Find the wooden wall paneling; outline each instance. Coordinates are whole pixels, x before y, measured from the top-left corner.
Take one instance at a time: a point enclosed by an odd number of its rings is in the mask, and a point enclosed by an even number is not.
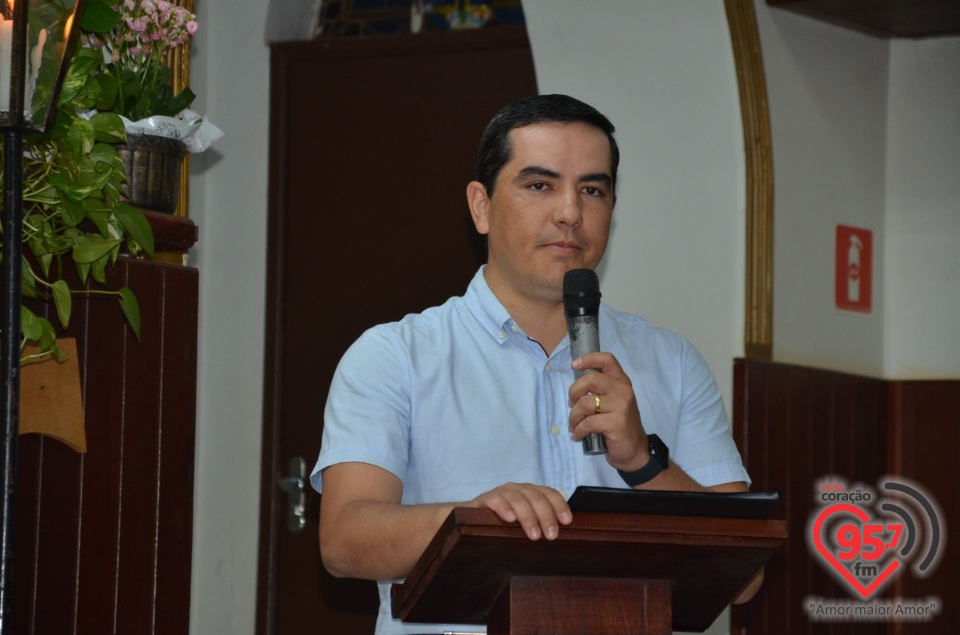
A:
[[[37,576],[36,560],[37,550],[37,532],[30,529],[14,532],[14,560],[16,564],[17,582],[12,589],[10,613],[10,623],[17,629],[16,633],[33,634]],[[40,482],[39,475],[42,453],[42,446],[37,435],[28,435],[20,438],[18,449],[18,487],[15,511],[18,526],[38,527],[38,522],[40,495]]]
[[[957,590],[960,586],[960,552],[956,537],[960,531],[960,472],[957,461],[957,451],[960,447],[960,380],[940,381],[891,381],[890,391],[891,433],[890,459],[894,472],[912,480],[939,503],[938,517],[945,536],[941,543],[942,556],[931,576],[920,580],[912,571],[898,578],[891,595],[910,598],[941,597],[941,614],[931,623],[900,623],[891,631],[897,635],[953,634],[960,623],[960,606],[957,602]],[[926,514],[913,502],[907,498],[903,506],[912,511],[918,522]],[[926,546],[919,553],[926,554]]]
[[[149,318],[142,326],[142,338],[138,346],[131,334],[123,334],[121,351],[114,359],[123,368],[123,411],[120,421],[123,449],[120,468],[121,518],[118,566],[117,618],[116,629],[118,633],[150,632],[153,622],[156,562],[157,502],[159,495],[159,435],[162,429],[160,398],[162,389],[163,285],[164,271],[160,275],[144,276],[126,267],[124,284],[137,290],[142,315]],[[130,515],[127,510],[138,510]]]
[[[121,522],[121,468],[123,457],[123,399],[115,396],[122,393],[124,386],[121,343],[125,338],[123,319],[115,305],[99,299],[88,299],[76,303],[84,306],[90,327],[77,331],[80,357],[88,453],[80,458],[83,465],[80,517],[72,521],[79,523],[81,535],[75,604],[78,633],[92,633],[99,629],[115,633],[119,581],[118,569]],[[80,325],[71,324],[70,334]]]
[[[18,449],[17,504],[14,538],[14,569],[11,624],[16,634],[75,633],[76,580],[80,528],[76,522],[63,522],[63,518],[74,519],[80,515],[82,472],[82,457],[58,441],[36,434],[19,436]],[[56,324],[55,312],[49,305],[35,304],[31,307],[38,314]],[[72,322],[81,331],[86,321],[85,306],[74,306]],[[56,517],[51,515],[50,509],[56,509]]]
[[[834,372],[756,360],[736,360],[735,367],[734,433],[756,490],[781,489],[787,498],[777,514],[788,522],[789,540],[766,566],[764,588],[751,603],[734,608],[734,633],[885,633],[886,624],[812,624],[801,609],[806,595],[846,596],[829,575],[810,557],[806,538],[807,524],[813,505],[812,485],[819,477],[834,474],[873,485],[886,470],[886,382]]]
[[[76,477],[80,469],[74,451],[64,444],[45,437],[40,444],[41,448],[39,476],[39,505],[36,525],[32,528],[36,533],[36,569],[33,623],[33,633],[40,635],[47,633],[68,633],[72,631],[75,578],[71,575],[76,569],[78,542],[78,528],[76,523],[66,523],[50,516],[48,509],[58,505],[66,517],[76,517],[79,512],[78,485]],[[14,577],[17,564],[15,560]]]
[[[137,294],[141,311],[143,342],[139,344],[126,327],[114,297],[75,298],[70,328],[64,335],[77,338],[84,400],[88,454],[79,455],[58,441],[35,434],[20,436],[14,579],[13,625],[16,635],[56,633],[184,633],[188,632],[191,560],[198,277],[196,270],[121,257],[111,286],[127,285]],[[54,321],[48,305],[32,304],[32,309]]]
[[[807,449],[810,469],[807,475],[805,485],[796,495],[802,498],[804,522],[812,506],[814,480],[825,475],[842,473],[843,453],[839,448],[840,444],[834,437],[842,436],[843,424],[837,423],[843,419],[838,413],[837,399],[842,397],[831,376],[811,372],[808,398],[811,410],[808,424],[809,442]],[[822,595],[824,589],[837,589],[836,584],[832,576],[809,556],[805,523],[802,536],[798,536],[796,557],[798,564],[802,563],[805,570],[804,593]],[[819,633],[840,633],[843,626],[831,624],[819,624],[815,631]]]
[[[197,370],[196,365],[198,343],[197,328],[183,328],[183,325],[196,324],[199,293],[199,279],[194,270],[172,267],[166,269],[163,312],[162,354],[164,358],[160,407],[162,413],[159,440],[159,459],[158,482],[172,485],[158,490],[156,548],[157,555],[156,566],[154,611],[163,618],[155,620],[156,635],[188,633],[192,558],[196,399]],[[176,293],[168,293],[167,289],[174,289]]]

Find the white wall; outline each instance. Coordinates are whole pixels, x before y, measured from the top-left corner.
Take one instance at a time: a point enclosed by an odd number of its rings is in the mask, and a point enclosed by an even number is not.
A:
[[[716,376],[729,406],[732,392],[732,359],[743,353],[745,160],[735,70],[723,3],[712,0],[679,3],[627,0],[608,1],[601,5],[570,0],[524,0],[524,6],[540,93],[565,92],[595,106],[613,121],[622,154],[611,244],[600,269],[603,298],[619,309],[639,314],[654,323],[680,333],[696,344]]]
[[[600,270],[603,298],[618,309],[633,312],[689,338],[704,355],[719,383],[730,412],[732,390],[732,360],[743,353],[745,252],[745,160],[735,67],[723,3],[713,0],[678,2],[623,0],[589,3],[577,0],[523,0],[540,93],[566,93],[590,103],[609,117],[616,127],[621,157],[612,239]],[[729,620],[725,612],[708,632],[727,633]]]
[[[960,37],[920,40],[884,39],[845,29],[771,7],[756,1],[769,96],[775,176],[774,359],[892,379],[960,378],[960,178],[960,83]],[[873,311],[868,315],[839,310],[834,305],[834,237],[837,223],[874,231]]]
[[[884,280],[883,262],[886,99],[888,83],[889,41],[851,31],[756,2],[768,91],[774,162],[774,359],[781,361],[876,375],[883,374],[883,284],[873,284],[873,312],[867,315],[837,310],[834,305],[834,243],[837,223],[873,230],[874,281]]]
[[[884,377],[901,379],[960,378],[960,80],[960,37],[923,40],[895,40],[891,49],[887,139],[886,223],[885,265],[887,291],[885,304]]]
[[[266,3],[258,0],[197,0],[200,29],[193,42],[192,85],[199,98],[196,106],[227,134],[210,150],[191,159],[191,216],[199,227],[200,240],[192,252],[192,262],[200,271],[199,395],[198,401],[191,634],[253,634],[255,622],[262,408],[266,241],[269,86],[268,51],[263,38]]]

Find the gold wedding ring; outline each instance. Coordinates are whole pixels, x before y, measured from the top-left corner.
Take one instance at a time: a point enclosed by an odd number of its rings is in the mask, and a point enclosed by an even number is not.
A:
[[[600,395],[595,395],[595,414],[600,414],[601,412],[601,399]]]

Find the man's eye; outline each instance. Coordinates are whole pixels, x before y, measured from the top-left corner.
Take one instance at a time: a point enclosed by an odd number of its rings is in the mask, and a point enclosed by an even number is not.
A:
[[[535,182],[537,183],[532,183],[529,187],[534,190],[537,191],[543,191],[548,186],[544,183],[540,182]]]
[[[600,188],[594,187],[584,187],[584,192],[589,196],[595,197],[599,196],[603,196],[604,192]]]

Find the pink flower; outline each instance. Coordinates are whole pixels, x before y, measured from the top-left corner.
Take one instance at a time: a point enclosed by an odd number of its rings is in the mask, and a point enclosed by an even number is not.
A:
[[[188,34],[192,36],[197,32],[199,27],[198,23],[194,20],[190,20],[186,25],[186,29]]]

